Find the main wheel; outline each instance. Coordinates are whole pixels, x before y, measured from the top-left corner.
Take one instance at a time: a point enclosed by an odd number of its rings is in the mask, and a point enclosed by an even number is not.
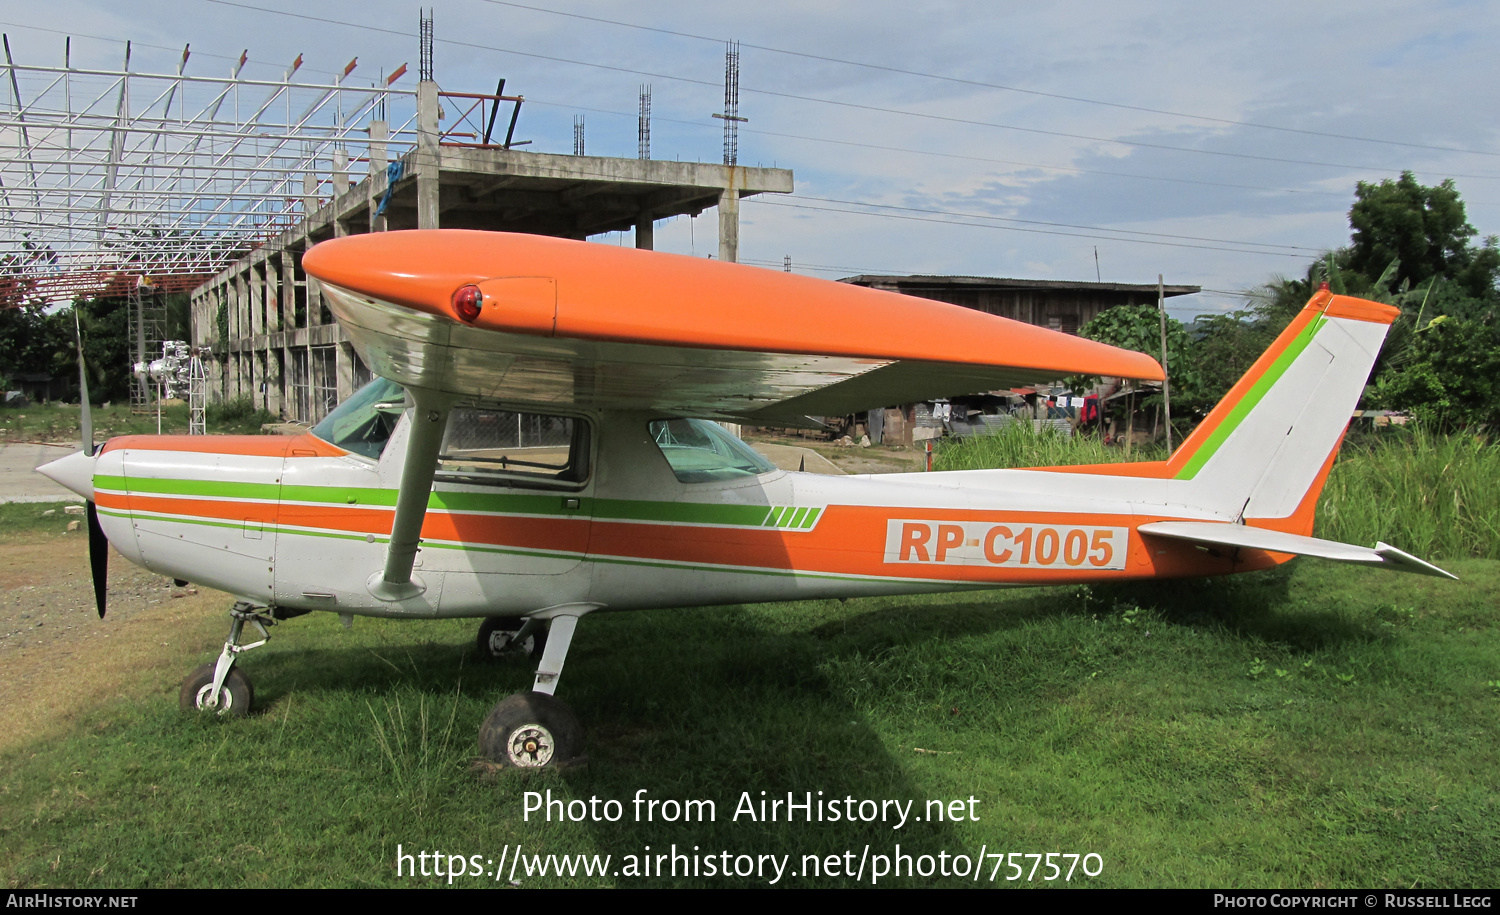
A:
[[[575,761],[583,748],[583,731],[575,715],[565,703],[549,694],[534,692],[512,694],[496,705],[480,729],[479,742],[481,751],[486,758],[502,766],[520,768],[556,767]]]
[[[517,617],[490,617],[484,619],[479,628],[476,644],[480,657],[489,660],[496,660],[508,658],[521,658],[538,659],[542,655],[546,640],[545,629],[537,629],[518,642],[513,638],[526,621]]]
[[[229,671],[221,690],[216,714],[221,717],[247,717],[253,705],[253,685],[237,666]],[[216,662],[211,662],[196,669],[183,683],[180,693],[180,706],[185,712],[196,712],[208,710],[206,703],[213,683]]]

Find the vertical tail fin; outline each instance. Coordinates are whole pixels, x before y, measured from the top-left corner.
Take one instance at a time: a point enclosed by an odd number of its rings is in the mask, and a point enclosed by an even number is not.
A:
[[[1242,519],[1248,524],[1305,535],[1311,533],[1313,508],[1391,323],[1401,314],[1394,306],[1323,292],[1318,293],[1176,452],[1166,466],[1166,475],[1184,488],[1177,495],[1183,501]]]

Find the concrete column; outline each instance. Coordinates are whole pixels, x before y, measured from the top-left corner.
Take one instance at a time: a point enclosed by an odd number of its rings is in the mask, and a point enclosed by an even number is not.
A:
[[[719,220],[719,260],[727,262],[737,262],[738,257],[739,210],[740,202],[738,188],[731,186],[721,192],[718,208]],[[736,170],[731,167],[725,171]]]
[[[377,186],[383,186],[384,174],[387,167],[387,148],[388,126],[384,120],[375,120],[370,122],[369,133],[370,139],[368,156],[369,173],[367,205],[369,217],[368,230],[372,232],[385,231],[386,221],[385,216],[377,216],[376,212],[383,189],[378,190]]]
[[[244,377],[245,369],[240,349],[241,343],[247,336],[245,329],[247,322],[247,296],[245,288],[246,279],[243,272],[238,272],[230,279],[229,290],[229,333],[230,341],[226,341],[226,348],[231,340],[236,347],[232,352],[233,367],[231,396],[237,398],[244,396],[247,392]]]
[[[335,238],[349,235],[347,220],[344,216],[344,211],[339,202],[340,198],[349,191],[348,154],[345,149],[334,149],[332,178],[333,184],[332,199],[333,203],[332,212]]]
[[[281,283],[278,266],[270,256],[265,260],[265,287],[266,319],[264,332],[268,334],[274,333],[293,323],[291,314],[286,316],[287,320],[283,320],[283,297],[281,293]]]
[[[316,281],[309,278],[301,267],[299,259],[293,261],[293,277],[295,282],[299,283],[304,287],[306,304],[309,316],[309,323],[322,323],[322,315],[321,290],[319,285]],[[304,240],[303,244],[310,248],[310,240]]]
[[[289,329],[296,326],[296,258],[289,246],[282,254],[280,258],[278,282],[280,302],[284,319],[281,325],[281,329]],[[312,318],[309,313],[307,323],[312,323]]]
[[[282,350],[268,348],[265,352],[265,357],[267,369],[265,377],[266,387],[266,409],[284,420],[287,415],[284,408],[285,400],[284,394],[286,371]]]
[[[435,229],[439,227],[439,133],[438,88],[435,82],[429,80],[418,83],[418,145],[414,157],[417,186],[418,206],[418,229]]]
[[[249,287],[249,309],[250,313],[249,334],[252,338],[264,334],[265,303],[263,273],[263,262],[262,265],[251,264],[250,268]]]
[[[635,228],[635,247],[644,250],[654,250],[654,214],[648,210],[643,210],[638,216]]]
[[[336,345],[336,380],[338,401],[341,403],[354,393],[354,354],[350,344],[342,342]]]
[[[309,172],[304,174],[302,191],[304,219],[309,220],[317,208],[317,179],[313,173]]]
[[[251,353],[254,373],[252,380],[254,386],[253,401],[258,408],[270,410],[268,399],[269,395],[268,372],[268,352],[264,350],[256,350]]]

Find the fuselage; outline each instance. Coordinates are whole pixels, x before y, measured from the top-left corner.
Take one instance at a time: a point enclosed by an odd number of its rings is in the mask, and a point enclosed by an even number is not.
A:
[[[869,476],[835,476],[775,471],[685,482],[665,456],[649,414],[610,412],[574,415],[586,428],[582,480],[479,480],[463,474],[439,474],[430,498],[414,573],[421,594],[384,600],[370,587],[385,558],[402,467],[409,410],[377,456],[354,453],[315,436],[131,436],[110,440],[95,461],[94,494],[104,532],[123,555],[153,571],[215,587],[259,605],[397,617],[518,616],[573,602],[614,610],[1222,574],[1266,567],[1287,557],[1253,550],[1216,551],[1138,534],[1138,525],[1163,519],[1232,520],[1175,499],[1172,480],[1121,474],[1015,470]]]

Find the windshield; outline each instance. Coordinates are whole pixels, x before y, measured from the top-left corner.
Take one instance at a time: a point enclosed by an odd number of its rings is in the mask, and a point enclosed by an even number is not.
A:
[[[347,451],[378,460],[405,407],[405,393],[400,385],[387,379],[378,378],[362,388],[311,429],[312,434]]]
[[[656,420],[649,425],[650,434],[666,458],[680,482],[695,483],[741,479],[775,471],[775,466],[716,423],[696,419]]]

